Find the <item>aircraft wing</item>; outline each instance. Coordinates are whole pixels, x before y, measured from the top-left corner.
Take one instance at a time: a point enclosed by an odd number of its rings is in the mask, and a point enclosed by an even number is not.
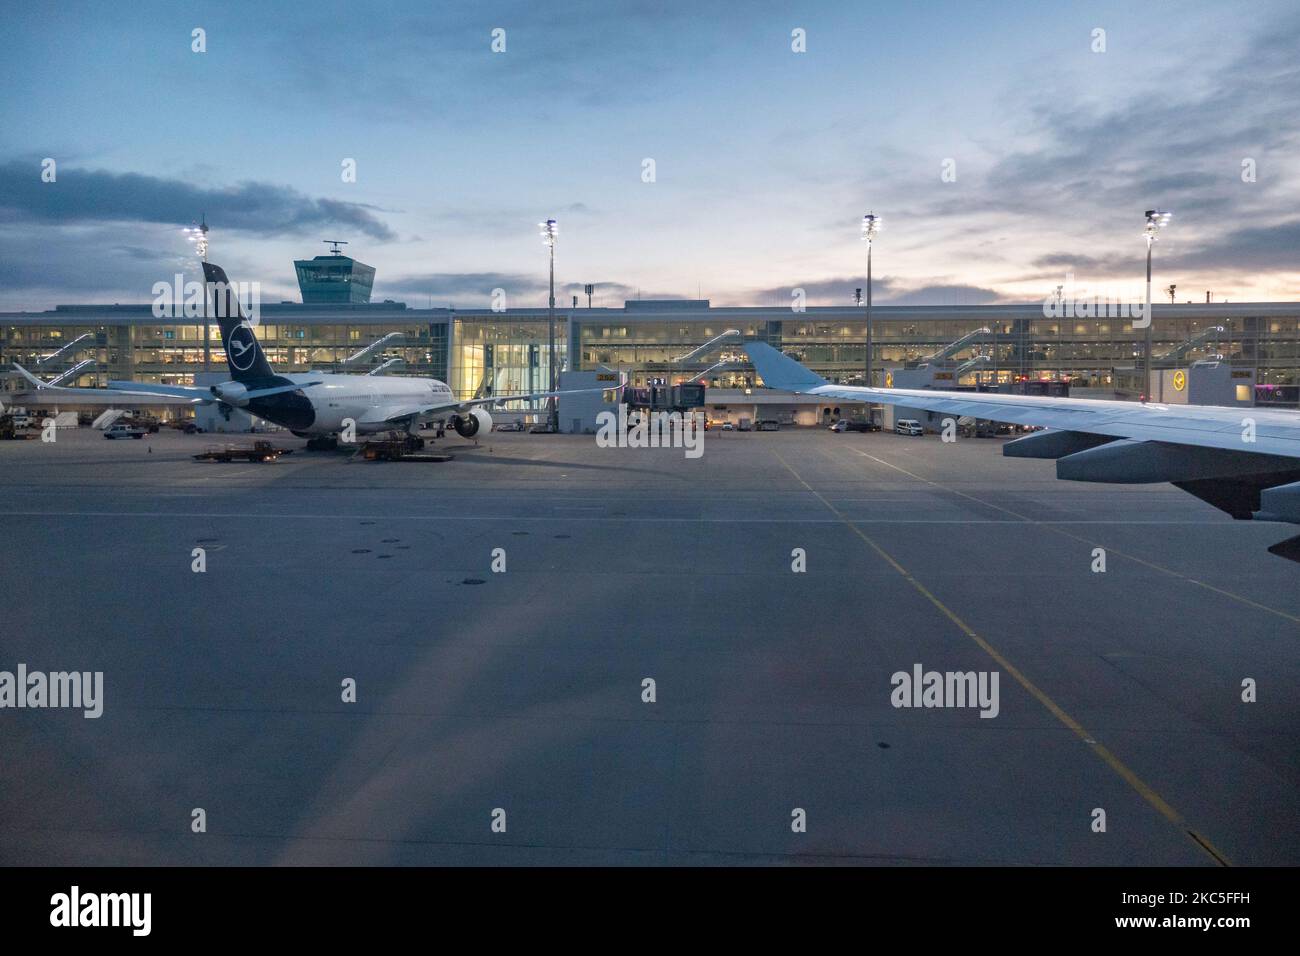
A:
[[[109,389],[50,385],[16,363],[12,363],[15,370],[39,392],[45,392],[72,395],[88,395],[103,396],[112,393],[142,397],[166,398],[195,403],[206,403],[214,400],[207,389],[184,386],[172,386],[143,383],[115,381],[109,383]]]
[[[397,409],[388,409],[392,413],[382,421],[396,423],[408,420],[413,416],[427,418],[444,413],[459,412],[466,412],[477,406],[492,405],[513,401],[536,400],[567,395],[590,394],[620,389],[627,383],[625,374],[618,385],[605,387],[561,390],[555,391],[481,397],[416,406],[412,405]]]
[[[359,425],[391,424],[395,426],[423,416],[427,406],[415,404],[407,405],[393,405],[373,407],[356,420]]]
[[[173,399],[179,402],[205,404],[224,400],[210,388],[113,380],[108,383],[108,389],[56,386],[46,383],[14,362],[15,369],[39,391],[56,392],[62,394],[80,394],[102,396],[110,393],[130,396]],[[246,391],[241,394],[241,399],[254,399],[307,388],[320,384],[319,380],[271,387]]]
[[[213,402],[213,397],[209,389],[189,386],[177,386],[127,381],[112,381],[108,382],[108,389],[117,392],[138,395],[165,396],[189,399],[196,402]]]
[[[1170,482],[1235,517],[1300,523],[1300,413],[1284,410],[1164,404],[914,389],[888,389],[834,385],[765,343],[748,342],[744,348],[766,386],[802,394],[897,405],[952,415],[1049,428],[1003,445],[1006,456],[1056,459],[1059,479],[1125,483]]]

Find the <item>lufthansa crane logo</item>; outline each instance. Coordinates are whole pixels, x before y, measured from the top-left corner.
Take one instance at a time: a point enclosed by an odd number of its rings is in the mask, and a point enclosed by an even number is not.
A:
[[[252,330],[246,325],[237,325],[234,330],[226,340],[226,355],[230,360],[230,364],[241,372],[247,372],[252,366],[253,359],[257,359],[257,339],[252,337]]]
[[[885,387],[889,388],[893,388],[893,377],[892,372],[887,372],[885,376]]]
[[[230,363],[236,370],[245,371],[251,368],[257,353],[257,346],[255,338],[250,328],[245,325],[239,325],[230,334],[227,341],[226,350]]]
[[[1173,378],[1173,383],[1175,390],[1180,391],[1184,390],[1186,383],[1186,374],[1182,369],[1175,371]]]

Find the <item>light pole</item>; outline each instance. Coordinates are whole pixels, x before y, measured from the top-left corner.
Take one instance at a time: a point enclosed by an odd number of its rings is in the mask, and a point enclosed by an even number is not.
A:
[[[866,338],[865,383],[868,388],[873,386],[872,373],[872,250],[874,239],[881,227],[881,218],[870,212],[863,218],[861,239],[867,242],[868,250],[867,263],[866,306]]]
[[[549,370],[548,391],[554,391],[557,374],[555,328],[555,303],[554,280],[555,247],[558,234],[558,227],[555,219],[549,219],[539,224],[541,238],[549,250],[550,275],[549,280],[548,330]],[[558,410],[555,399],[551,398],[548,403],[548,422],[553,431],[558,431]]]
[[[1147,209],[1147,227],[1141,232],[1147,243],[1147,309],[1142,313],[1147,319],[1146,336],[1146,344],[1142,359],[1142,398],[1144,402],[1151,394],[1151,326],[1156,324],[1151,315],[1151,248],[1159,237],[1159,231],[1169,224],[1169,220],[1174,217],[1172,212],[1163,212],[1158,209]]]
[[[209,229],[206,223],[205,213],[201,218],[201,224],[196,227],[192,226],[184,230],[189,241],[194,242],[196,251],[202,262],[207,263],[208,241],[207,236]],[[204,372],[211,372],[210,324],[208,320],[208,299],[206,285],[206,272],[204,278],[205,286],[203,300],[203,312]]]

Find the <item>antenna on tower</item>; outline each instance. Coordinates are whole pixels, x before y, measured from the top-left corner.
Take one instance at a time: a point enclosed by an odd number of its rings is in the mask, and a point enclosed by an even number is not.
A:
[[[348,241],[326,239],[321,241],[331,245],[330,254],[339,256],[343,255],[342,251],[337,247],[348,244]]]

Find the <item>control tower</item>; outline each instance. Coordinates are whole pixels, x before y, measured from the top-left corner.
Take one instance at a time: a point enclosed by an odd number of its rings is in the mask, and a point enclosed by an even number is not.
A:
[[[295,260],[295,268],[304,304],[369,304],[375,273],[374,268],[343,254],[339,247],[347,242],[336,240],[322,240],[331,246],[330,253],[307,260]]]

